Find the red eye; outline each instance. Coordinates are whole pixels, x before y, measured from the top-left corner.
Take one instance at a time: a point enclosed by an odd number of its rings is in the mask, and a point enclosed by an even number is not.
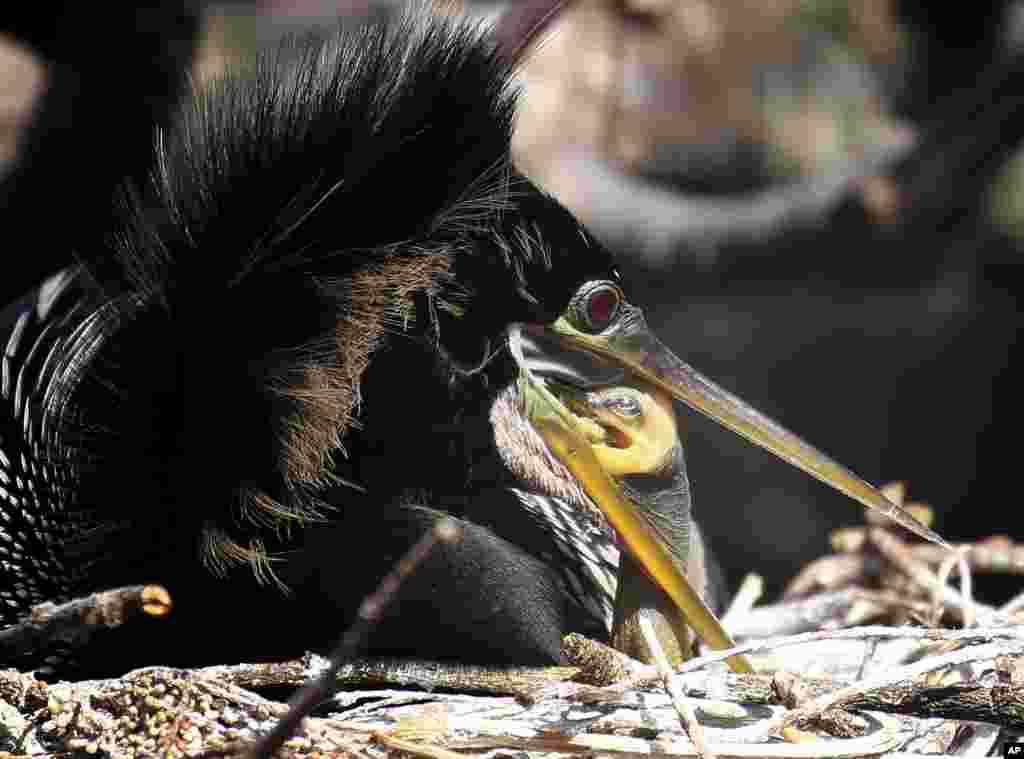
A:
[[[610,288],[606,288],[593,293],[590,297],[587,304],[589,321],[594,324],[607,324],[611,319],[615,313],[618,307],[618,298],[616,293]]]
[[[571,308],[579,328],[591,333],[601,332],[613,323],[619,314],[623,298],[620,289],[612,283],[607,281],[599,281],[585,284],[574,297],[571,303]]]

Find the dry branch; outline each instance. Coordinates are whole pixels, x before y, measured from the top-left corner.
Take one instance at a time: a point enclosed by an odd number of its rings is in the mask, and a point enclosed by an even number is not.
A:
[[[246,753],[254,759],[270,759],[298,729],[302,721],[337,688],[336,678],[343,665],[353,658],[369,633],[381,618],[385,609],[394,599],[403,583],[422,563],[438,543],[455,543],[461,538],[461,529],[454,520],[447,518],[439,521],[413,545],[382,580],[376,589],[361,603],[355,620],[342,636],[332,653],[329,666],[315,678],[306,683],[290,700],[288,711],[269,732],[262,736]]]
[[[172,605],[170,594],[162,587],[155,585],[118,587],[59,604],[45,603],[35,606],[27,618],[0,631],[0,661],[12,660],[25,652],[42,648],[49,643],[60,640],[81,644],[96,632],[120,626],[133,618],[143,616],[161,618],[170,613]]]
[[[1014,726],[1021,724],[1024,631],[1011,628],[954,631],[873,627],[808,634],[750,645],[749,650],[772,650],[783,660],[795,646],[819,646],[824,655],[847,656],[838,643],[879,641],[878,660],[892,655],[886,646],[907,646],[907,642],[959,644],[962,648],[897,668],[889,667],[863,681],[802,677],[789,679],[760,675],[732,675],[712,663],[729,654],[725,652],[695,660],[671,680],[693,704],[708,738],[706,750],[721,756],[843,756],[894,750],[921,735],[948,748],[958,730],[939,731],[908,716],[884,717],[878,713],[979,720]],[[366,689],[365,678],[361,690],[340,693],[319,709],[336,713],[329,717],[307,717],[298,733],[284,743],[284,750],[294,756],[339,751],[376,759],[398,749],[431,759],[449,759],[455,750],[464,756],[501,748],[528,752],[632,754],[678,752],[696,756],[696,748],[684,738],[670,698],[655,684],[601,688],[568,682],[534,692],[539,696],[529,705],[508,697]],[[283,665],[244,665],[187,671],[156,669],[138,671],[119,679],[87,683],[46,685],[27,675],[0,672],[0,697],[19,716],[2,718],[10,735],[26,734],[24,749],[32,751],[46,746],[102,751],[119,758],[159,752],[172,757],[239,750],[270,730],[288,707],[239,686],[259,687],[293,685],[323,666],[323,660],[308,659]],[[942,670],[980,659],[999,679],[946,685],[914,679],[938,668]],[[812,725],[868,731],[857,739],[823,739],[806,731]],[[786,736],[810,744],[751,744],[774,730],[781,733],[799,718],[800,730],[789,729]],[[431,667],[414,668],[417,681],[424,686]],[[795,711],[779,704],[793,700],[807,702]],[[384,673],[379,661],[366,671]],[[723,704],[741,704],[730,714]]]

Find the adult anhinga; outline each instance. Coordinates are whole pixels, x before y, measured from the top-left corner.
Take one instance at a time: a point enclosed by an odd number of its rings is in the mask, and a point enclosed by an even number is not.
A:
[[[887,509],[913,529],[924,531],[866,484],[695,373],[655,339],[628,298],[611,257],[564,208],[514,171],[508,153],[514,102],[508,65],[479,30],[416,11],[334,37],[296,40],[204,89],[156,137],[151,173],[122,181],[109,214],[74,240],[78,264],[53,277],[15,312],[5,340],[0,428],[0,622],[11,623],[37,602],[135,582],[158,582],[169,589],[176,605],[171,620],[109,632],[72,657],[81,672],[110,671],[145,663],[177,664],[286,656],[328,643],[342,629],[365,593],[420,534],[444,513],[458,517],[466,531],[459,545],[439,548],[410,580],[369,641],[370,652],[503,663],[555,662],[563,632],[609,636],[617,540],[627,548],[615,623],[624,640],[636,609],[651,607],[669,642],[682,640],[677,607],[713,644],[723,642],[700,600],[700,546],[691,527],[689,490],[671,404],[677,397],[872,507]]]

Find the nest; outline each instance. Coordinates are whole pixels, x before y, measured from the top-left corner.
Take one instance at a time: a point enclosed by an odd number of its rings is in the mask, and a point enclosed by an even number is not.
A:
[[[61,752],[100,752],[111,757],[244,755],[389,757],[401,755],[438,759],[561,756],[837,757],[891,755],[986,755],[1024,730],[1024,630],[1019,623],[1020,597],[997,609],[973,600],[970,589],[972,572],[1014,570],[1020,549],[1002,538],[962,547],[951,557],[926,545],[907,543],[883,526],[870,524],[834,535],[836,553],[808,564],[779,603],[758,606],[758,578],[750,576],[722,621],[743,644],[727,652],[708,652],[670,673],[665,665],[643,665],[597,642],[569,634],[564,642],[565,667],[489,669],[454,663],[349,659],[362,634],[372,634],[373,616],[357,621],[332,661],[312,654],[301,660],[271,664],[245,664],[188,670],[149,667],[112,680],[50,684],[16,671],[0,672],[0,746],[9,756]],[[36,636],[50,626],[97,628],[167,612],[166,597],[150,587],[119,589],[61,606],[40,608],[32,620]],[[723,660],[735,653],[747,653],[759,674],[729,674]],[[386,583],[366,608],[377,609],[388,601]],[[433,540],[453,538],[442,532],[417,546],[421,559]],[[902,488],[889,487],[885,495],[901,503]],[[0,647],[9,646],[20,631],[7,630]],[[959,573],[959,591],[946,583],[953,572]],[[927,519],[927,507],[908,505]]]

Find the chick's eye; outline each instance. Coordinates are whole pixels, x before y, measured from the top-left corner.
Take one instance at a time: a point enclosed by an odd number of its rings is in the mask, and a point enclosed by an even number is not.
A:
[[[615,284],[607,281],[600,281],[585,284],[572,300],[571,307],[577,326],[587,332],[594,333],[601,332],[614,322],[620,311],[623,298],[621,291]]]

